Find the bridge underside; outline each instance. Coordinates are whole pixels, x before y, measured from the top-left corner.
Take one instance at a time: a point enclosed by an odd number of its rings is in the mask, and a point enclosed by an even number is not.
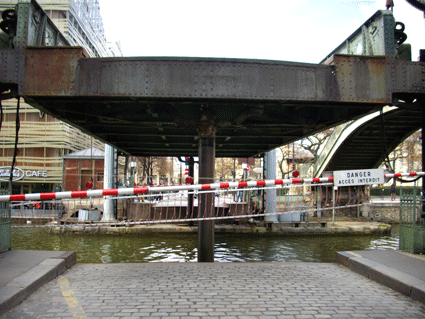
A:
[[[26,101],[40,109],[50,113],[88,132],[92,135],[113,145],[124,152],[137,156],[198,156],[198,128],[204,124],[203,116],[216,127],[216,157],[250,157],[291,142],[326,128],[362,115],[376,108],[379,104],[362,105],[358,104],[344,105],[332,103],[326,105],[322,103],[303,103],[268,101],[245,101],[169,99],[118,98],[114,97],[102,98],[81,97],[72,98],[27,97]]]
[[[399,90],[415,95],[422,93],[422,70],[420,64],[381,57],[334,56],[331,65],[321,65],[275,61],[219,59],[169,58],[132,58],[86,59],[80,48],[26,48],[25,76],[20,94],[28,103],[69,123],[110,144],[125,153],[137,156],[197,156],[199,134],[208,126],[215,128],[216,157],[251,157],[336,125],[362,116],[393,102],[393,93]]]
[[[376,168],[380,166],[390,152],[391,152],[410,135],[422,128],[421,111],[420,107],[424,107],[424,104],[419,105],[419,101],[415,105],[408,107],[400,108],[386,112],[365,123],[353,132],[341,145],[332,157],[326,168],[327,171],[347,170],[369,168]]]

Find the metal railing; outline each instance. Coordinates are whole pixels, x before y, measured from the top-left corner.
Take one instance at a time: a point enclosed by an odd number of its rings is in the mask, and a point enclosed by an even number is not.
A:
[[[425,199],[420,188],[415,186],[412,190],[406,191],[401,188],[400,195],[400,249],[414,254],[421,253],[425,253],[425,226],[424,219],[422,215],[425,207]]]
[[[47,200],[32,200],[15,201],[11,203],[12,211],[13,227],[66,227],[82,226],[86,227],[101,226],[127,226],[172,223],[190,223],[206,220],[214,220],[221,223],[229,223],[248,224],[266,220],[283,223],[304,222],[309,221],[309,216],[331,221],[335,212],[337,216],[349,216],[356,217],[358,207],[369,201],[361,187],[351,187],[350,191],[340,188],[334,193],[333,188],[333,183],[327,183],[300,185],[282,185],[259,187],[232,188],[203,190],[172,190],[168,187],[163,187],[163,191],[147,194],[106,196],[98,198],[71,198]],[[104,203],[105,199],[114,200],[117,204],[117,209],[114,213],[113,220],[105,220],[103,214]],[[268,205],[273,205],[265,200],[267,192],[276,192],[274,203],[275,211],[268,213]],[[208,200],[209,206],[204,211],[200,211],[201,200]],[[188,200],[191,195],[193,200]]]

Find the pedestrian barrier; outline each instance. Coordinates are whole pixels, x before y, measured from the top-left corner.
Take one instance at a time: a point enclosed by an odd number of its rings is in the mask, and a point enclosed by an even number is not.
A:
[[[0,195],[0,202],[10,202],[11,216],[14,221],[12,227],[71,227],[75,225],[96,226],[127,226],[160,223],[191,223],[203,220],[214,220],[224,223],[245,223],[250,224],[266,219],[287,223],[306,221],[309,216],[329,218],[341,215],[358,217],[360,206],[370,201],[364,186],[340,187],[335,189],[332,176],[322,178],[303,178],[214,183],[208,184],[157,186],[64,192],[11,195]],[[104,200],[112,200],[114,204],[114,220],[105,220],[104,209]],[[398,173],[396,174],[386,174],[386,178],[423,175],[423,173]],[[199,205],[203,200],[207,201],[208,205]],[[270,191],[272,200],[267,200]],[[198,207],[207,207],[201,212]]]

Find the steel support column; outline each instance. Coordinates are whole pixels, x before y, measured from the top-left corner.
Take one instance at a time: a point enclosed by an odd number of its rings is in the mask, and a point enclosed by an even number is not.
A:
[[[189,192],[188,197],[188,202],[186,216],[194,217],[193,216],[193,210],[194,206],[193,204],[194,200],[194,196],[193,192]],[[188,168],[189,170],[188,172],[190,177],[192,177],[193,179],[191,184],[194,184],[194,158],[191,156],[187,159]]]
[[[214,182],[215,170],[215,133],[216,127],[212,124],[206,124],[198,128],[199,132],[199,183],[201,184]],[[198,222],[198,262],[214,262],[214,220],[204,220]],[[199,217],[205,217],[214,216],[215,207],[214,206],[214,192],[201,192],[199,193],[198,214]]]
[[[421,113],[422,131],[422,171],[424,171],[425,167],[425,138],[424,134],[425,126],[425,109],[424,111],[425,103],[425,99],[423,98],[419,98],[418,102],[421,109]],[[421,225],[425,226],[425,202],[423,201],[422,200],[421,219]],[[422,199],[424,198],[425,194],[425,176],[422,176]]]
[[[114,169],[114,150],[112,146],[105,144],[104,170],[104,189],[110,189],[114,188],[113,178],[115,174]],[[107,221],[115,220],[114,211],[113,199],[110,198],[110,196],[106,196],[104,202],[104,209],[103,216],[102,220]]]
[[[276,189],[272,188],[266,190],[267,197],[266,208],[266,213],[272,215],[267,215],[265,218],[266,221],[271,222],[278,222],[278,217],[276,214]],[[276,155],[276,148],[266,153],[264,158],[265,164],[264,179],[276,179],[276,162],[277,164]]]

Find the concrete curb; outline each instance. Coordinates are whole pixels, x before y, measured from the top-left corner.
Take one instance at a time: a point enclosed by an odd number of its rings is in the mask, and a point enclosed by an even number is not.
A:
[[[56,257],[47,258],[36,266],[23,274],[15,278],[4,287],[0,288],[0,316],[20,303],[43,285],[65,272],[65,271],[76,263],[76,252],[64,252],[64,253]]]
[[[337,264],[338,263],[345,266],[351,270],[368,278],[390,288],[411,298],[416,301],[421,302],[425,304],[425,281],[388,266],[386,266],[377,262],[364,257],[353,252],[337,252],[336,257]]]

